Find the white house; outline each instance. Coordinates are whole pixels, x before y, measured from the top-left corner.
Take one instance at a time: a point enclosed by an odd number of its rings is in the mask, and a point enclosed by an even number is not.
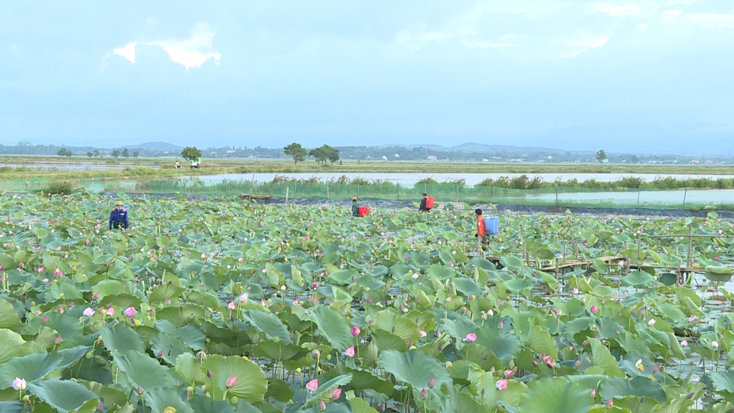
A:
[[[433,155],[430,155],[426,158],[430,161],[437,161],[437,157]]]

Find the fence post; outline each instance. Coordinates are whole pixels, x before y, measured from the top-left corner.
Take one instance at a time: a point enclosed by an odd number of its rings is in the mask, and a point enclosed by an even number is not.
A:
[[[327,196],[327,200],[330,200],[329,187],[329,182],[327,179],[326,184]]]
[[[357,193],[358,191],[357,196],[359,199],[359,194],[360,190],[359,192],[360,188],[360,186],[358,183],[357,188]]]
[[[559,203],[558,187],[558,185],[556,182],[555,187],[555,201],[557,207]]]
[[[693,224],[689,225],[688,244],[687,267],[687,269],[691,269],[692,253],[692,225]]]
[[[396,185],[397,189],[397,201],[399,201],[400,200],[399,195],[399,188],[400,190],[399,181]]]
[[[289,188],[290,187],[287,187],[285,199],[285,205],[289,204],[288,203],[289,189]]]
[[[687,188],[684,189],[683,208],[684,207],[685,207],[686,200],[687,194]]]
[[[637,204],[639,206],[640,199],[641,187],[638,187],[638,191]]]

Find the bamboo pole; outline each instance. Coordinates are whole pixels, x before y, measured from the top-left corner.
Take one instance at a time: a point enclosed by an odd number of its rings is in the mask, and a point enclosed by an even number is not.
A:
[[[285,201],[285,205],[289,204],[288,203],[289,191],[289,187],[287,187]]]
[[[691,268],[692,252],[692,238],[693,240],[692,233],[692,225],[689,225],[688,244],[687,268]]]

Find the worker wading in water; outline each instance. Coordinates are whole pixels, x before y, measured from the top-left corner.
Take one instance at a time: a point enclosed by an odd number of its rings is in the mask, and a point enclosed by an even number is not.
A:
[[[356,198],[352,198],[352,216],[355,217],[359,217],[359,205],[357,202],[357,198],[355,197]]]
[[[124,204],[120,201],[116,201],[116,207],[112,209],[109,218],[109,228],[110,230],[114,228],[118,229],[120,228],[127,229],[129,225],[128,213],[127,208],[124,208]]]

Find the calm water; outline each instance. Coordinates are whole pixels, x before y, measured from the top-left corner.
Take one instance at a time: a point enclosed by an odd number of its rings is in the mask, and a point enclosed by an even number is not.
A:
[[[686,204],[734,204],[734,190],[667,190],[661,191],[621,192],[596,192],[558,193],[558,202],[565,202],[588,203],[592,202],[631,205],[659,204],[672,205],[678,204],[683,205],[684,199]],[[556,202],[556,194],[533,194],[525,195],[521,198],[528,201],[540,201],[550,203]]]
[[[319,178],[322,182],[337,179],[343,175],[351,179],[359,177],[369,180],[386,180],[402,184],[411,185],[425,178],[432,178],[439,182],[450,181],[464,178],[467,185],[475,185],[488,178],[497,179],[503,176],[514,177],[525,175],[531,178],[537,176],[548,182],[552,182],[559,178],[563,181],[576,179],[581,182],[593,179],[597,181],[609,182],[632,176],[641,178],[647,181],[653,181],[657,177],[673,177],[677,179],[698,178],[733,178],[734,175],[722,175],[668,174],[664,175],[648,174],[627,174],[611,173],[607,174],[589,173],[562,174],[552,173],[539,174],[505,173],[493,173],[489,174],[473,173],[438,173],[434,174],[414,173],[286,173],[282,174],[266,173],[255,173],[255,182],[271,182],[276,176],[285,176],[289,178],[300,179]],[[224,180],[245,181],[249,182],[252,178],[252,174],[223,174],[219,175],[201,176],[197,178],[208,183],[218,183]]]
[[[10,163],[0,162],[0,167],[9,167],[14,169],[23,167],[33,169],[55,169],[68,171],[69,170],[121,170],[130,167],[134,167],[143,166],[143,165],[127,164],[107,164],[103,162],[84,162],[62,163],[49,162],[39,163],[29,163],[25,164],[21,163]],[[153,169],[159,169],[159,166],[145,165],[145,167]]]

